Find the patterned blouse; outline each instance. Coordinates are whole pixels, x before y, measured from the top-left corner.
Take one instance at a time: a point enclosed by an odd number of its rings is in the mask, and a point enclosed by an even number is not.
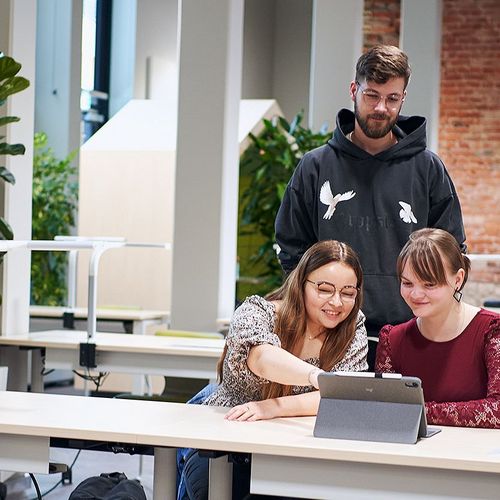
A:
[[[261,297],[255,295],[247,298],[239,308],[234,313],[226,340],[227,352],[223,365],[223,381],[217,388],[203,403],[207,405],[231,407],[251,401],[257,401],[262,399],[261,393],[263,385],[269,381],[256,375],[248,369],[247,362],[250,348],[257,345],[266,344],[281,346],[280,340],[274,331],[276,312],[274,304]],[[364,316],[360,311],[355,335],[345,354],[344,358],[333,367],[331,371],[362,371],[368,368],[366,360],[367,352],[367,334],[364,325]],[[315,389],[311,386],[293,386],[293,394],[305,393]],[[304,360],[315,366],[319,366],[319,358],[312,358]]]
[[[406,323],[395,326],[387,325],[380,332],[375,368],[376,372],[394,372],[421,378],[424,392],[427,419],[431,424],[473,427],[500,428],[500,315],[481,309],[458,337],[446,342],[435,342],[427,339],[419,331],[415,318]]]

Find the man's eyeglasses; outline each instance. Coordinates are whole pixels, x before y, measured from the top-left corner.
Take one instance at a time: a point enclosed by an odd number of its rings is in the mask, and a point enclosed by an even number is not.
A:
[[[325,281],[319,281],[305,280],[312,284],[316,287],[319,298],[327,300],[336,295],[337,289],[335,285],[329,282]],[[352,285],[346,285],[339,290],[339,294],[341,302],[352,302],[356,299],[358,292],[359,288]]]
[[[377,92],[371,89],[362,89],[360,83],[356,82],[363,96],[364,102],[369,106],[375,108],[379,104],[382,99],[385,99],[386,106],[388,109],[395,110],[404,102],[405,96],[397,93],[393,94],[389,94],[388,96],[383,96]]]

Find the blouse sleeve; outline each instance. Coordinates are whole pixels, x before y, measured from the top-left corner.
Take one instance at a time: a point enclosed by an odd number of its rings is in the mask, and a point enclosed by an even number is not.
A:
[[[247,363],[248,356],[251,348],[256,345],[267,344],[275,345],[281,347],[281,343],[279,337],[273,332],[275,318],[274,305],[259,297],[253,296],[246,300],[234,314],[226,341],[227,348],[226,361],[226,366],[234,377],[245,379],[249,382],[247,383],[256,382],[260,384],[267,382],[249,370]]]
[[[365,315],[360,311],[358,315],[355,335],[342,360],[337,363],[332,369],[331,371],[364,371],[368,369],[367,357],[368,349],[368,342],[365,324]]]
[[[429,402],[425,403],[428,422],[434,424],[470,427],[500,428],[500,317],[492,319],[485,337],[485,350],[484,355],[488,376],[487,395],[484,399],[461,402],[445,402],[441,403]]]
[[[393,327],[392,325],[385,325],[381,330],[379,336],[379,340],[376,353],[375,372],[382,373],[395,373],[392,357],[390,341],[390,333]]]

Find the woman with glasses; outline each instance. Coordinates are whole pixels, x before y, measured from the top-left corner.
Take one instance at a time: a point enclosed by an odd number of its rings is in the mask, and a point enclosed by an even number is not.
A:
[[[256,295],[247,298],[234,313],[226,340],[226,345],[219,364],[219,386],[201,404],[229,407],[225,416],[227,420],[250,421],[280,417],[315,415],[319,406],[318,375],[323,371],[366,371],[367,339],[363,315],[360,309],[362,298],[362,270],[355,252],[346,244],[332,240],[318,242],[305,252],[298,265],[290,274],[280,288],[264,298]],[[206,498],[208,484],[208,460],[198,456],[195,450],[189,451],[183,450],[180,457],[180,467],[183,471],[179,498]]]
[[[276,220],[276,241],[280,248],[279,258],[284,271],[289,272],[297,265],[303,252],[317,241],[332,239],[346,242],[358,253],[365,274],[363,311],[366,316],[367,335],[376,337],[381,327],[390,322],[404,322],[411,318],[411,312],[399,295],[399,284],[395,269],[396,258],[411,232],[423,227],[439,227],[451,232],[465,251],[465,234],[459,200],[452,181],[441,159],[426,147],[426,118],[419,116],[401,116],[405,101],[411,98],[410,67],[407,55],[396,46],[378,45],[367,50],[358,60],[353,81],[349,85],[349,96],[354,110],[343,109],[339,111],[333,136],[327,144],[305,154],[300,160],[287,187]]]
[[[449,233],[440,229],[422,229],[413,233],[401,252],[397,262],[397,270],[400,280],[400,294],[416,316],[408,322],[394,326],[387,325],[381,330],[377,351],[376,370],[382,372],[395,372],[418,377],[422,380],[427,418],[430,423],[443,425],[500,428],[500,315],[465,303],[462,299],[462,291],[467,280],[470,267],[470,260],[461,253],[458,243]]]

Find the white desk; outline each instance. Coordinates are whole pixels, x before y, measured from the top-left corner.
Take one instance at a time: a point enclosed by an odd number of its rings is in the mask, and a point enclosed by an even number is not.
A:
[[[46,472],[48,468],[50,437],[149,445],[155,447],[154,484],[155,499],[175,498],[175,454],[172,446],[252,453],[252,492],[311,498],[367,499],[468,498],[497,499],[500,488],[500,430],[443,427],[442,432],[431,438],[411,445],[313,438],[312,433],[314,422],[312,417],[280,419],[250,423],[230,422],[222,418],[227,409],[205,406],[28,393],[0,392],[0,469],[19,471]],[[220,488],[226,482],[216,477],[211,483]],[[215,461],[223,464],[224,458]]]
[[[7,252],[21,248],[25,248],[31,251],[68,251],[70,255],[69,283],[68,290],[68,307],[75,307],[76,254],[81,250],[92,250],[89,266],[88,285],[88,307],[87,330],[89,338],[93,337],[97,330],[96,322],[97,318],[97,279],[99,262],[102,254],[111,249],[125,247],[170,249],[171,245],[167,243],[131,243],[122,238],[113,237],[109,238],[93,238],[70,236],[56,236],[54,240],[0,240],[0,251]]]
[[[154,310],[98,308],[96,311],[96,316],[97,320],[112,321],[126,323],[132,323],[132,333],[137,334],[145,334],[149,325],[164,325],[169,323],[169,311]],[[87,308],[74,308],[51,306],[30,306],[29,311],[31,318],[63,319],[65,314],[71,314],[74,319],[83,320],[87,320],[88,316],[88,312]]]
[[[201,339],[164,337],[151,335],[137,335],[97,332],[93,339],[96,345],[96,371],[172,376],[193,378],[216,379],[216,366],[224,346],[224,339]],[[72,330],[55,330],[10,337],[0,337],[0,347],[11,349],[11,356],[9,356],[9,380],[23,380],[19,371],[24,369],[25,363],[22,358],[26,355],[26,348],[32,348],[32,391],[43,392],[43,378],[41,374],[43,366],[42,347],[45,351],[45,367],[49,368],[82,370],[79,361],[79,344],[87,341],[87,332]],[[14,385],[8,384],[11,389],[24,390],[25,386],[21,382]]]

